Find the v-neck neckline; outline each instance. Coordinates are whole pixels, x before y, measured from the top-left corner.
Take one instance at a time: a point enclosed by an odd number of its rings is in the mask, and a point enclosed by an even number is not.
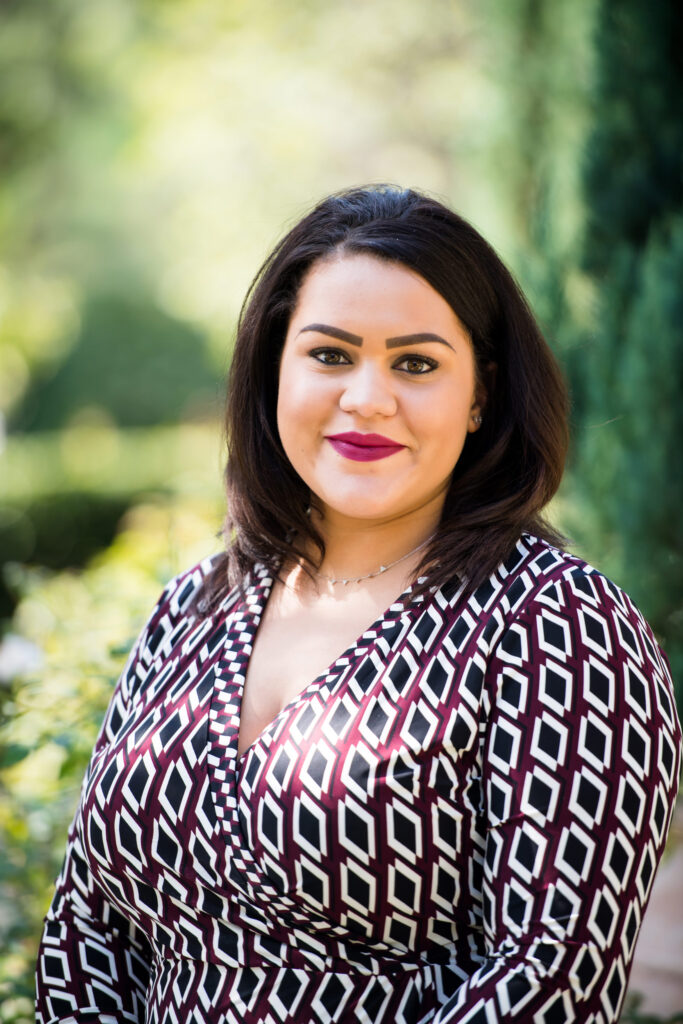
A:
[[[380,615],[320,673],[308,683],[277,713],[239,757],[237,753],[243,694],[249,662],[260,624],[273,587],[273,576],[265,567],[257,566],[245,587],[244,595],[229,612],[223,650],[216,675],[212,704],[210,732],[220,748],[222,781],[227,782],[227,775],[240,775],[254,750],[262,745],[281,718],[312,693],[331,683],[348,664],[385,630],[417,603],[413,595],[419,579],[410,583]]]
[[[272,720],[238,759],[237,754],[242,699],[249,661],[258,630],[273,584],[273,577],[265,567],[256,567],[242,595],[226,613],[226,630],[222,650],[216,667],[213,692],[209,714],[207,763],[210,779],[210,786],[219,826],[230,850],[230,872],[234,882],[254,893],[256,889],[274,899],[278,894],[253,857],[242,829],[239,810],[240,779],[249,772],[250,761],[268,742],[281,719],[313,694],[332,689],[345,668],[364,654],[369,647],[405,615],[412,617],[424,603],[424,596],[415,597],[414,592],[419,580],[412,583],[321,673],[301,690]]]
[[[237,711],[237,739],[235,745],[235,766],[238,774],[243,771],[250,756],[254,749],[263,745],[281,717],[305,700],[312,692],[319,692],[322,686],[329,685],[369,641],[379,635],[388,622],[393,623],[399,617],[406,612],[411,603],[411,597],[418,581],[412,581],[389,606],[382,611],[368,627],[364,630],[325,668],[299,691],[291,700],[287,702],[239,756],[238,750],[242,703],[246,681],[246,670],[239,691],[239,701]],[[261,600],[253,606],[253,613],[250,617],[249,623],[251,635],[249,657],[257,636],[274,583],[271,574],[266,571],[256,570],[259,574],[258,583],[253,584],[260,590]]]

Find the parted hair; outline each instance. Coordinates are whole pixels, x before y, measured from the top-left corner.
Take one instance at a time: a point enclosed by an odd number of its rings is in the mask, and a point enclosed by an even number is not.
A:
[[[413,190],[381,185],[349,189],[325,198],[287,233],[264,262],[250,288],[241,311],[228,383],[225,426],[227,438],[225,552],[217,559],[201,604],[209,611],[260,562],[277,576],[280,565],[301,557],[310,572],[318,568],[324,556],[324,543],[307,511],[311,498],[308,488],[290,464],[279,437],[276,414],[280,357],[301,284],[314,263],[346,254],[366,254],[416,271],[446,300],[470,334],[478,377],[486,392],[482,426],[468,437],[451,479],[438,529],[424,553],[417,575],[427,578],[420,589],[459,580],[471,591],[484,581],[511,552],[522,533],[528,532],[557,544],[563,540],[542,516],[542,510],[557,490],[562,476],[568,440],[566,390],[560,370],[519,287],[494,250],[468,222],[436,200]],[[312,562],[304,557],[312,542],[320,557]]]

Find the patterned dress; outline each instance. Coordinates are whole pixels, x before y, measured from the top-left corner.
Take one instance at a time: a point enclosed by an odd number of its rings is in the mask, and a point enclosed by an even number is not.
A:
[[[616,1022],[641,921],[670,822],[680,767],[680,734],[666,662],[641,614],[618,588],[582,561],[525,535],[509,559],[468,599],[453,584],[416,598],[411,587],[344,653],[281,712],[240,761],[237,752],[241,694],[252,645],[272,581],[264,570],[254,573],[243,598],[234,592],[212,618],[196,620],[187,611],[211,563],[204,562],[167,586],[120,679],[91,762],[41,944],[37,977],[37,1021],[180,1024],[454,1024]]]

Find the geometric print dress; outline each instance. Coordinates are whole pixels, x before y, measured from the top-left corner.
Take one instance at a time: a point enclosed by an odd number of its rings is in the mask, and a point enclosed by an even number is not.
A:
[[[167,585],[119,680],[89,766],[40,948],[37,969],[37,1022],[66,1024],[142,1022],[149,1024],[528,1024],[607,1024],[618,1020],[639,927],[669,828],[680,771],[681,737],[666,660],[639,611],[619,588],[581,560],[525,534],[505,563],[469,598],[455,583],[416,597],[411,586],[324,672],[283,709],[241,758],[236,757],[241,697],[249,656],[273,580],[261,568],[210,617],[195,617],[188,611],[212,564],[209,559]]]

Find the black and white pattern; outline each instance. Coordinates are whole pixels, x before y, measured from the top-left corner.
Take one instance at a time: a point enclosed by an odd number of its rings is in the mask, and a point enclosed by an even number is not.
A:
[[[680,764],[680,733],[666,661],[639,612],[619,589],[582,561],[525,536],[505,564],[467,600],[454,585],[417,598],[410,587],[362,636],[278,715],[240,762],[237,757],[240,705],[249,656],[272,582],[263,570],[213,617],[200,623],[186,613],[210,562],[172,581],[162,596],[120,680],[91,762],[41,946],[38,964],[37,1021],[173,1024],[352,1024],[491,1024],[498,1021],[608,1024],[618,1019],[640,923],[670,823]]]

